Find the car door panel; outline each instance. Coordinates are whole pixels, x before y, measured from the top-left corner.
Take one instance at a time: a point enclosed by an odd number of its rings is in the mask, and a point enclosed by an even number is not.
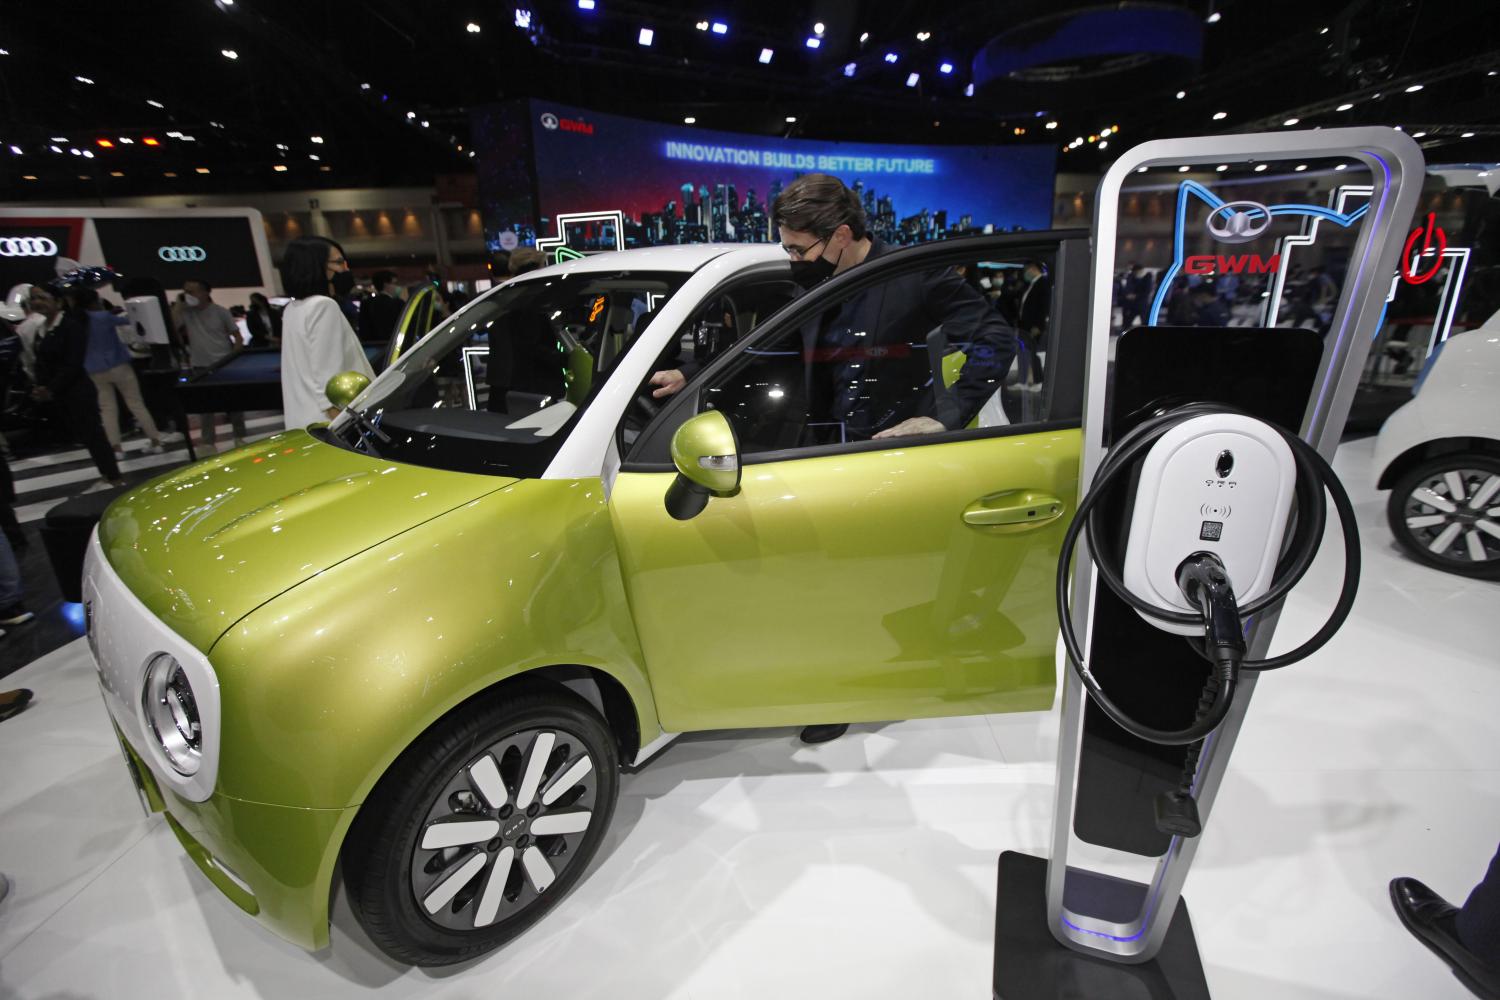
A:
[[[1063,429],[763,463],[746,466],[738,496],[713,499],[699,517],[679,523],[666,514],[662,500],[673,473],[621,472],[610,501],[626,585],[663,724],[673,730],[859,721],[1046,709],[1053,699],[1055,624],[1053,601],[1056,560],[1067,517],[1056,517],[1039,524],[974,525],[963,514],[977,502],[1011,490],[1064,499],[1069,513],[1076,490],[1079,431]]]

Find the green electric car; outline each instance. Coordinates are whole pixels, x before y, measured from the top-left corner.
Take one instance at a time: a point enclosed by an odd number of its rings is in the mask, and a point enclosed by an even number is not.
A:
[[[471,302],[402,355],[328,424],[293,431],[170,473],[114,502],[100,523],[84,571],[88,633],[108,708],[138,787],[209,880],[242,910],[306,949],[325,947],[336,865],[361,924],[392,958],[425,966],[457,962],[492,949],[544,916],[583,875],[611,819],[622,776],[684,731],[1047,710],[1055,692],[1053,583],[1060,540],[1076,500],[1088,256],[1086,234],[1053,232],[960,239],[881,255],[804,295],[776,246],[674,246],[592,256],[522,276]],[[910,302],[910,288],[961,285],[1004,315],[1028,294],[1015,277],[1034,258],[1051,274],[1047,317],[1029,329],[1017,364],[990,368],[991,396],[950,430],[875,439],[850,423],[851,403],[830,403],[828,386],[911,413],[950,396],[979,349],[930,302]],[[876,327],[900,310],[902,335],[861,346],[868,330],[843,329],[847,347],[815,347],[838,317],[859,314]],[[652,375],[677,370],[686,381],[678,393],[655,396]]]

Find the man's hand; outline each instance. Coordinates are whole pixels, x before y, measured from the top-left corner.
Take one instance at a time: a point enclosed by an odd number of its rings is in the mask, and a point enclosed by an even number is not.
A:
[[[894,426],[877,433],[872,438],[876,440],[923,434],[939,433],[946,430],[945,426],[939,421],[931,417],[923,416],[916,416],[905,420]]]
[[[652,391],[653,398],[660,399],[673,395],[680,391],[686,383],[686,378],[680,370],[672,369],[657,372],[651,376],[648,385],[659,387]]]

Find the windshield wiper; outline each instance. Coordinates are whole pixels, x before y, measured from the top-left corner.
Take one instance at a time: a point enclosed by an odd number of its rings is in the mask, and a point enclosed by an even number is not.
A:
[[[373,447],[369,445],[369,436],[373,434],[382,444],[390,444],[391,438],[380,429],[377,423],[368,416],[368,411],[362,411],[350,405],[345,405],[342,410],[351,416],[358,427],[361,431],[360,440],[374,453]]]

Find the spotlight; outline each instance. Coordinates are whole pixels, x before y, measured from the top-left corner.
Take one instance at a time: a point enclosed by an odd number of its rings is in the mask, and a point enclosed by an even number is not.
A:
[[[142,138],[142,143],[147,146],[156,147],[160,145],[159,140],[153,137],[148,136]]]
[[[1412,133],[1412,138],[1421,138],[1427,135],[1427,131],[1419,131]]]
[[[1347,103],[1340,104],[1336,109],[1337,111],[1342,112],[1350,110],[1354,107],[1354,103]]]
[[[708,21],[700,21],[695,24],[698,31],[708,31],[710,26]]]
[[[100,138],[95,141],[102,148],[113,148],[114,145],[113,141],[106,138]]]
[[[1342,171],[1347,169],[1347,164],[1342,163],[1335,165],[1334,169],[1337,171]]]
[[[210,173],[210,169],[206,167],[200,167],[195,167],[195,171],[200,174],[206,174]]]
[[[1327,34],[1330,29],[1328,27],[1324,27],[1320,29],[1319,34],[1322,35]]]
[[[760,53],[759,60],[760,64],[767,64],[771,63],[775,52],[769,48],[763,48]]]
[[[289,146],[282,144],[276,144],[276,148],[281,151],[289,151]]]
[[[481,33],[481,25],[471,21],[466,24],[466,31],[471,34],[477,34]]]
[[[90,159],[94,159],[94,153],[90,150],[82,150],[81,155],[85,158]]]
[[[1108,147],[1108,141],[1100,141],[1098,144],[1098,149],[1102,150]]]
[[[413,111],[408,111],[406,114],[406,118],[409,120],[413,120],[417,117]]]
[[[683,119],[684,124],[688,125],[692,125],[696,123],[697,119],[692,116],[688,116]]]
[[[123,136],[119,138],[118,142],[123,145],[128,144],[133,144],[135,141],[131,138]]]
[[[111,171],[109,176],[116,177],[123,177],[124,173],[121,171]]]
[[[814,34],[821,36],[825,33],[825,24],[822,22],[816,22],[813,28]]]
[[[310,137],[310,142],[317,144],[323,144],[324,140],[320,135],[314,135]]]
[[[1186,91],[1180,90],[1175,94],[1176,98],[1180,100],[1186,98]]]
[[[1284,121],[1283,125],[1288,127],[1297,125],[1301,120],[1295,116]]]
[[[233,61],[238,59],[238,52],[232,49],[221,49],[221,55],[225,58]]]
[[[17,155],[23,155],[23,150],[18,146],[13,144],[9,146],[11,153]]]
[[[810,49],[818,49],[821,45],[821,39],[816,36],[809,36],[805,42],[806,47]]]
[[[73,78],[78,82],[88,85],[92,85],[96,82],[89,78],[80,75]]]
[[[1055,121],[1048,121],[1045,126],[1046,129],[1051,130],[1056,130],[1059,126],[1059,122]]]
[[[361,83],[360,87],[361,91],[369,91],[371,88],[371,84],[367,83]]]
[[[895,64],[898,60],[898,55],[894,52],[887,52],[884,57],[885,62],[889,64]]]
[[[906,86],[910,88],[917,86],[921,76],[916,72],[911,72],[906,80]]]
[[[1212,119],[1216,121],[1223,120],[1227,117],[1227,112],[1220,111],[1213,114]]]
[[[516,8],[514,11],[514,26],[521,29],[530,29],[532,22],[532,10],[523,8]]]
[[[1142,166],[1137,168],[1136,173],[1143,173],[1147,172],[1149,168],[1146,166]]]
[[[157,101],[152,99],[148,99],[146,103],[149,105],[158,109],[164,109],[164,105]]]
[[[1264,172],[1267,168],[1267,164],[1259,164],[1254,167],[1254,172]]]
[[[940,72],[944,74],[951,74],[954,68],[953,64],[949,62],[945,62],[940,65]]]
[[[1415,93],[1424,89],[1424,85],[1419,83],[1418,84],[1414,84],[1405,88],[1405,93]]]
[[[577,0],[577,5],[580,10],[591,11],[595,9],[596,5],[595,0]]]
[[[1179,172],[1184,173],[1189,171],[1189,166],[1179,166]]]
[[[1461,134],[1461,138],[1467,139],[1472,138],[1477,134],[1473,131],[1469,131]]]
[[[726,35],[728,31],[728,25],[723,22],[716,21],[711,24],[711,31],[715,34],[721,35]]]
[[[1215,11],[1206,16],[1206,23],[1213,24],[1219,23],[1222,17],[1221,12]]]
[[[860,35],[859,40],[860,44],[866,43],[870,37],[868,32],[865,32]],[[1492,72],[1490,75],[1494,75]]]
[[[916,37],[919,42],[924,42],[930,39],[931,35],[930,32],[923,31],[917,33]]]
[[[846,77],[853,77],[856,72],[857,64],[852,62],[845,65],[843,72]]]
[[[788,124],[794,124],[798,121],[796,116],[786,116],[784,121]]]
[[[648,27],[644,27],[639,30],[638,39],[638,44],[642,46],[648,47],[653,44],[654,36],[654,30]]]
[[[974,93],[974,85],[975,84],[971,83],[966,86],[964,93],[966,97],[972,97]]]
[[[275,164],[272,169],[276,172],[286,172],[289,168],[284,164]]]
[[[1308,169],[1307,164],[1300,164],[1294,168],[1299,172],[1304,171]]]
[[[1228,170],[1228,164],[1221,164],[1215,167],[1216,172],[1224,172]]]
[[[319,161],[320,157],[315,154],[309,154],[309,160],[314,161]]]

